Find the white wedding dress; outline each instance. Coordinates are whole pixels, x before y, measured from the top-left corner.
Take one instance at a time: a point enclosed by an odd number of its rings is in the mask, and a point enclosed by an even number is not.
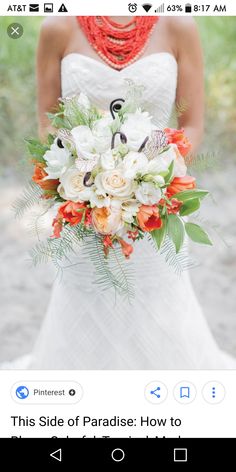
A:
[[[136,244],[132,259],[135,275],[136,296],[132,304],[119,297],[115,303],[113,290],[102,292],[100,288],[92,283],[94,278],[92,263],[79,255],[80,264],[65,270],[62,279],[55,282],[49,307],[38,339],[28,365],[29,369],[213,369],[236,368],[236,361],[221,351],[214,340],[194,293],[188,273],[176,275],[172,267],[167,265],[163,256],[159,255],[146,239]],[[99,108],[108,109],[111,100],[125,96],[125,77],[145,86],[144,95],[144,105],[159,125],[166,126],[175,100],[178,68],[176,60],[171,54],[163,52],[150,55],[139,60],[119,72],[96,60],[76,53],[68,54],[61,63],[62,97],[70,96],[83,91]]]

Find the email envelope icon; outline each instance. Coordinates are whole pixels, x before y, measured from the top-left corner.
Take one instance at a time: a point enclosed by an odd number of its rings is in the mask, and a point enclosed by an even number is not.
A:
[[[29,7],[29,11],[32,12],[39,12],[39,4],[30,4]]]

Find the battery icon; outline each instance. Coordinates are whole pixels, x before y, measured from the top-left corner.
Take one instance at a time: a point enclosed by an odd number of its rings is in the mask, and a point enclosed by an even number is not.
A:
[[[192,11],[192,7],[190,3],[187,3],[185,6],[185,12],[187,13],[191,13]]]

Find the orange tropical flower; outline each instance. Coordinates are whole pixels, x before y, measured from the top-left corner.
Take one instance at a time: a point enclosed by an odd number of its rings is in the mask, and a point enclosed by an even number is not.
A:
[[[89,226],[91,219],[91,209],[87,207],[85,203],[76,203],[71,201],[67,201],[60,206],[56,217],[53,221],[53,226],[54,230],[52,235],[57,238],[59,237],[63,227],[63,221],[68,222],[72,226],[79,224],[84,216],[85,211],[85,218],[84,222],[85,226]]]
[[[133,249],[132,245],[131,245],[121,238],[119,238],[119,242],[121,245],[122,251],[125,257],[128,258],[129,258],[133,251]]]
[[[196,188],[196,179],[193,177],[189,176],[185,176],[183,177],[175,177],[171,183],[167,188],[167,197],[170,197],[177,193],[187,190],[190,190]]]
[[[42,164],[37,163],[34,170],[34,174],[32,178],[33,181],[37,184],[44,190],[56,190],[59,184],[59,179],[50,179],[44,180],[47,175],[48,175],[44,169]]]
[[[85,212],[85,220],[87,219],[86,218],[89,214],[91,209],[87,208],[87,207],[85,203],[79,203],[81,202],[76,203],[71,201],[67,201],[61,205],[58,211],[58,216],[67,222],[72,226],[73,226],[80,223],[84,215],[84,210]]]
[[[168,214],[174,214],[178,213],[183,203],[183,202],[174,198],[171,199],[171,204],[168,203],[163,199],[160,200],[159,205],[163,206],[166,205],[167,210]]]
[[[63,223],[62,218],[55,218],[53,221],[52,225],[53,227],[53,233],[52,237],[59,238],[60,238],[61,232],[63,228]]]
[[[180,153],[183,157],[186,157],[189,153],[192,147],[192,146],[188,138],[185,136],[183,128],[179,130],[170,128],[165,128],[164,130],[168,140],[169,144],[174,143],[172,144],[176,144]]]
[[[113,242],[110,236],[109,235],[105,235],[107,236],[104,236],[103,240],[104,252],[107,257],[109,253],[109,249],[110,247],[113,248],[114,246],[113,247]]]
[[[139,211],[137,215],[137,220],[140,227],[143,231],[145,231],[149,232],[159,228],[162,226],[162,221],[159,214],[159,210],[157,206],[140,205]]]
[[[129,230],[128,232],[127,230],[128,238],[133,240],[134,241],[136,240],[139,234],[139,231],[137,230],[133,231]]]

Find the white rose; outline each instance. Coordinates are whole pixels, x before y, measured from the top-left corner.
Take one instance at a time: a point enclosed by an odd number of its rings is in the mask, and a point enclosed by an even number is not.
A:
[[[84,109],[89,110],[91,105],[90,106],[90,102],[87,96],[87,95],[82,92],[81,92],[78,98],[78,102],[77,100],[78,105],[83,107]]]
[[[160,189],[155,187],[155,185],[149,182],[142,182],[139,186],[135,193],[136,198],[143,204],[146,205],[152,205],[156,203],[158,203],[161,198],[161,193]]]
[[[137,110],[135,113],[131,113],[126,115],[127,118],[121,127],[121,131],[126,135],[127,139],[127,143],[130,150],[138,151],[140,147],[144,141],[146,137],[151,135],[151,131],[155,129],[155,125],[151,122],[151,116],[146,112],[141,112],[141,110]]]
[[[85,174],[78,171],[75,167],[71,167],[61,176],[60,180],[61,184],[58,188],[59,193],[61,197],[67,200],[70,200],[74,202],[85,201],[89,201],[91,193],[91,188],[84,186],[83,182]]]
[[[122,202],[122,218],[125,222],[130,224],[133,223],[134,219],[135,216],[137,215],[140,204],[137,200],[133,199],[125,202]]]
[[[94,159],[98,157],[95,150],[95,140],[93,134],[91,130],[88,126],[81,125],[72,129],[71,132],[75,145],[78,157],[80,158],[89,159]]]
[[[187,168],[184,159],[181,155],[176,145],[174,144],[170,144],[169,149],[161,154],[160,156],[162,159],[167,165],[167,167],[168,167],[174,159],[174,171],[173,169],[174,176],[179,177],[185,176],[187,172]]]
[[[140,153],[132,151],[131,151],[124,157],[122,165],[123,173],[124,177],[132,179],[136,176],[138,172],[142,172],[146,167],[148,163],[148,160],[145,154],[141,152]]]
[[[46,171],[48,175],[45,179],[56,179],[60,177],[61,175],[67,168],[68,167],[72,165],[72,157],[71,157],[68,149],[66,148],[59,148],[57,144],[57,139],[56,139],[48,151],[44,154],[44,158],[47,164],[46,168],[45,166],[45,171]]]
[[[104,172],[97,175],[95,179],[95,185],[97,189],[97,193],[103,195],[107,194],[118,197],[118,198],[131,197],[134,190],[134,185],[132,180],[125,178],[121,170],[122,169],[116,169]]]
[[[112,150],[109,150],[102,154],[100,159],[101,165],[104,170],[110,170],[114,169],[116,165],[117,157],[113,155]]]
[[[111,130],[112,118],[107,116],[96,121],[93,125],[92,131],[94,138],[94,144],[95,148],[98,153],[102,153],[108,150],[111,146],[112,134]]]

